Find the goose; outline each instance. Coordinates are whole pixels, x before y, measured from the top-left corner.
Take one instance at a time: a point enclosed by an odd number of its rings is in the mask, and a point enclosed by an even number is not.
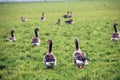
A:
[[[35,33],[35,37],[32,39],[31,44],[32,42],[32,47],[38,45],[40,45],[40,41],[38,33],[39,29],[40,28],[35,28],[34,31]]]
[[[69,11],[66,12],[68,13],[62,16],[64,18],[68,18],[69,12]]]
[[[74,23],[73,19],[68,19],[70,20],[66,20],[65,23],[68,24],[73,24]]]
[[[61,17],[66,18],[71,18],[72,16],[72,12],[69,12],[68,10],[67,14],[66,14]]]
[[[10,41],[11,42],[16,41],[16,39],[14,35],[15,31],[16,30],[11,30],[10,33],[11,33],[11,37],[7,38],[6,41]]]
[[[120,35],[118,30],[117,27],[117,25],[119,24],[115,23],[113,25],[115,31],[114,32],[112,36],[111,40],[116,41],[118,41],[120,39]]]
[[[78,39],[76,39],[74,40],[75,44],[75,48],[76,48],[73,54],[73,60],[75,64],[76,64],[79,69],[83,68],[84,66],[88,64],[88,60],[87,62],[88,58],[87,58],[85,53],[81,51],[78,44],[79,44],[78,41]]]
[[[48,40],[49,47],[48,51],[44,57],[44,64],[45,64],[47,68],[54,68],[54,67],[56,64],[56,58],[52,52],[52,46],[53,44],[51,39]]]
[[[57,24],[60,25],[61,24],[61,20],[59,18]]]
[[[21,21],[24,22],[28,21],[28,19],[23,17],[21,17]]]
[[[42,22],[43,21],[45,20],[44,13],[42,13],[42,17],[40,18]]]

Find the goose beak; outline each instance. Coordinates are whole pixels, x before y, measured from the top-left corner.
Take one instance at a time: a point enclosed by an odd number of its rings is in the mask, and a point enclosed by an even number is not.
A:
[[[48,43],[49,41],[49,39],[45,41]]]
[[[84,67],[82,66],[78,66],[79,69],[82,69]]]
[[[51,42],[49,41],[51,40],[46,40],[47,43]]]

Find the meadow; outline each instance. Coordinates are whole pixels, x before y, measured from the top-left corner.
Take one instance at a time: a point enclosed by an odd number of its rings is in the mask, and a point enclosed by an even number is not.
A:
[[[120,30],[120,0],[77,0],[79,1],[65,2],[51,2],[17,3],[0,3],[0,80],[120,80],[120,41],[116,42],[111,41],[110,39],[114,31],[113,27],[113,23],[117,21],[119,32]],[[75,49],[74,42],[75,37],[79,39],[79,45],[82,51],[86,53],[89,59],[90,59],[89,64],[82,69],[78,69],[72,60],[72,55]],[[48,45],[47,40],[52,38],[53,42],[53,52],[57,59],[57,64],[54,69],[47,69],[43,63],[43,58],[44,54],[48,51]],[[40,28],[39,35],[41,42],[40,46],[35,46],[37,47],[32,48],[31,44],[31,40],[34,36],[34,28],[36,27]],[[66,14],[67,11],[72,11],[73,15],[72,19],[74,20],[74,24],[70,25],[65,24],[64,21],[68,19],[62,18],[62,15]],[[6,38],[10,36],[10,30],[13,29],[16,31],[15,34],[17,41],[13,42],[6,42]],[[44,22],[40,21],[41,13],[44,12],[46,19]],[[28,18],[28,22],[21,22],[21,16]],[[56,23],[58,19],[62,19],[62,25],[57,25]]]

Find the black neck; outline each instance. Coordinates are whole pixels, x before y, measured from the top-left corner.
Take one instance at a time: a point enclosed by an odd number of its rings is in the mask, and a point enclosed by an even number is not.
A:
[[[52,40],[50,40],[49,43],[49,51],[47,52],[51,53],[52,51]]]
[[[115,32],[118,32],[116,25],[114,25],[114,28]]]
[[[11,37],[14,37],[14,35],[12,31],[11,33]]]
[[[38,37],[38,33],[35,29],[35,36]]]
[[[60,22],[60,20],[57,21]]]
[[[75,44],[76,50],[79,50],[78,40],[76,38],[75,40]]]
[[[66,13],[69,14],[69,11]]]
[[[42,17],[44,17],[44,13],[42,13]]]

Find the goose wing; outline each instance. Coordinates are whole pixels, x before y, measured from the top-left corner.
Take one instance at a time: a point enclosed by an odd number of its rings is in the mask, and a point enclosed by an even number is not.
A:
[[[37,37],[36,37],[32,39],[32,43],[39,43],[40,41],[41,40]]]
[[[86,59],[86,55],[82,52],[83,53],[77,52],[76,53],[75,52],[73,56],[74,62],[75,63],[76,63],[76,59],[77,60],[85,62],[87,58]]]
[[[54,55],[48,54],[46,55],[45,56],[45,62],[55,62],[56,59]]]
[[[120,38],[120,34],[116,32],[111,36],[114,38]]]

